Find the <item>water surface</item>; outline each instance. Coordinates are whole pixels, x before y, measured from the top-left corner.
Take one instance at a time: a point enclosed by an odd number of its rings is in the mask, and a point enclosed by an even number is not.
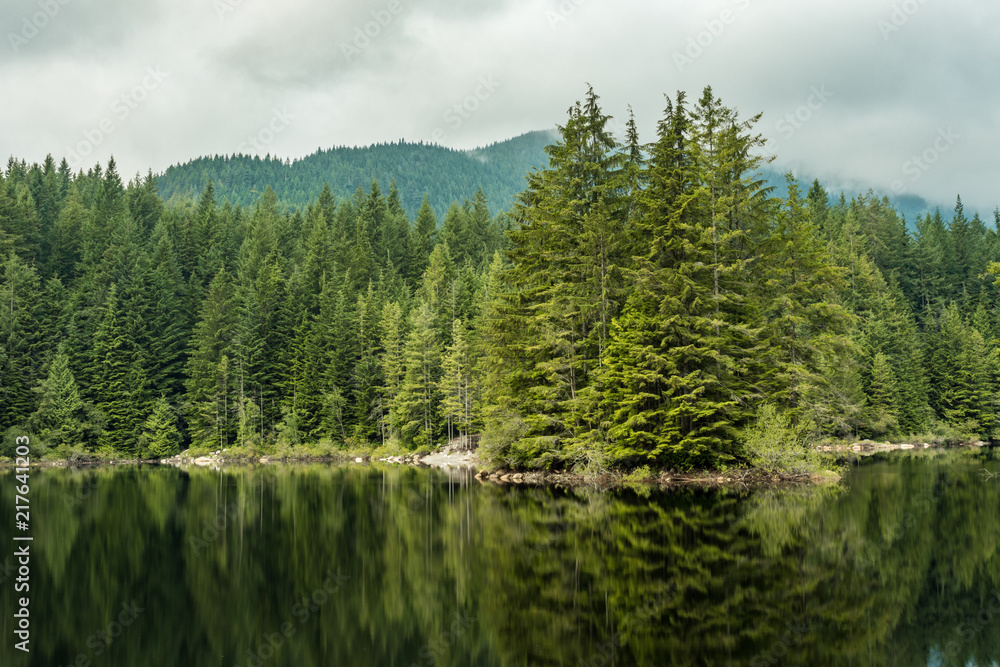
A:
[[[1000,656],[1000,480],[982,474],[1000,467],[990,452],[939,452],[888,456],[854,467],[842,488],[816,487],[756,491],[688,489],[663,492],[645,488],[610,491],[502,487],[440,472],[399,467],[299,465],[207,470],[151,466],[32,472],[31,654],[14,650],[14,485],[13,472],[0,472],[0,597],[3,613],[2,665],[328,666],[699,665],[987,665]]]

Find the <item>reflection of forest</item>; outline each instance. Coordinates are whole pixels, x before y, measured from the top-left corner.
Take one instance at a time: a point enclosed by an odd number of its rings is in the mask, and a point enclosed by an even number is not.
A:
[[[423,470],[310,466],[185,472],[165,467],[40,471],[32,475],[34,546],[30,602],[38,633],[30,657],[3,643],[2,665],[65,665],[84,653],[94,664],[245,665],[264,655],[267,665],[767,665],[919,665],[938,655],[945,664],[987,664],[1000,650],[999,481],[977,473],[998,468],[989,452],[898,455],[866,463],[849,476],[847,488],[802,488],[756,492],[689,490],[667,494],[479,486]],[[97,656],[92,638],[132,599],[146,610]],[[10,472],[0,474],[3,507],[14,505]],[[13,588],[7,581],[0,589],[4,609],[14,609]]]

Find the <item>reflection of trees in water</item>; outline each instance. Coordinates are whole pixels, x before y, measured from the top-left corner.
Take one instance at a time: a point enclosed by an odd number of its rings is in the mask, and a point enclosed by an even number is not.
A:
[[[870,462],[848,477],[849,489],[815,487],[747,492],[689,489],[668,494],[498,487],[406,468],[281,467],[222,471],[129,468],[38,472],[32,486],[35,533],[31,604],[53,641],[36,644],[35,660],[62,665],[87,652],[87,639],[131,599],[148,610],[106,650],[115,664],[243,665],[268,637],[282,640],[267,664],[503,665],[832,664],[897,665],[926,664],[932,653],[948,664],[986,663],[1000,645],[1000,537],[994,515],[1000,503],[1000,480],[984,480],[977,472],[997,465],[983,452]],[[8,646],[0,650],[2,664],[31,665]],[[0,475],[2,503],[13,504],[7,473]],[[341,583],[329,593],[323,589],[332,576]]]
[[[784,523],[775,519],[775,508],[753,508],[746,513],[746,524],[774,554],[779,547],[784,568],[798,567],[799,576],[789,578],[786,592],[776,597],[775,608],[792,610],[811,630],[802,646],[788,655],[803,664],[926,665],[933,650],[948,647],[943,664],[990,664],[996,653],[1000,616],[994,627],[979,623],[974,636],[967,627],[963,637],[957,637],[960,622],[982,609],[1000,574],[994,548],[998,524],[984,515],[1000,501],[1000,484],[985,484],[975,473],[989,454],[951,453],[930,464],[923,456],[896,456],[893,463],[875,462],[848,478],[850,489],[816,504],[819,489],[805,489],[783,494],[779,505],[800,518]]]

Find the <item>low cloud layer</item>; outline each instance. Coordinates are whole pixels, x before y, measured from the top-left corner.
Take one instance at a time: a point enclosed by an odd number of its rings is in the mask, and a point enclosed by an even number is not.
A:
[[[745,116],[764,112],[758,127],[784,164],[835,182],[865,182],[889,192],[917,194],[944,203],[961,194],[968,206],[990,212],[997,204],[998,94],[989,76],[999,48],[995,37],[1000,8],[984,0],[946,4],[940,0],[793,2],[773,0],[676,1],[638,0],[390,0],[344,1],[292,0],[279,4],[260,0],[14,0],[0,5],[1,152],[38,162],[47,154],[71,157],[75,167],[87,167],[114,154],[124,174],[157,170],[204,154],[266,153],[295,159],[322,147],[403,140],[434,141],[463,149],[561,123],[567,109],[592,83],[618,127],[631,103],[645,139],[650,140],[667,95],[681,88],[696,98],[706,84]]]

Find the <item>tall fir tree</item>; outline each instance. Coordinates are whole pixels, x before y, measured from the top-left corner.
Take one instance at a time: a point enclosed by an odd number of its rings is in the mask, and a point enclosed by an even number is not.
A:
[[[32,389],[42,376],[41,358],[41,332],[37,318],[41,302],[41,290],[40,279],[35,269],[11,250],[3,263],[0,275],[0,399],[4,407],[0,414],[0,431],[19,423],[31,413],[35,402]]]
[[[630,277],[635,287],[623,316],[616,322],[603,373],[604,396],[602,402],[603,421],[607,424],[608,451],[613,460],[626,462],[649,459],[682,466],[715,465],[733,460],[737,397],[727,390],[727,381],[740,361],[726,338],[729,330],[719,326],[721,312],[716,299],[717,257],[710,197],[706,195],[684,93],[678,93],[675,104],[668,99],[666,111],[658,127],[658,139],[651,149],[647,188],[642,193],[634,230],[637,248],[644,248]]]
[[[763,312],[767,322],[763,333],[765,346],[764,363],[769,369],[763,382],[769,397],[786,407],[793,417],[798,417],[809,403],[811,394],[828,383],[827,371],[840,367],[851,346],[847,335],[852,325],[851,315],[836,300],[844,271],[832,264],[799,196],[798,185],[789,173],[787,177],[788,197],[774,229],[767,241],[763,261],[768,265],[765,273],[768,299]]]
[[[116,284],[111,284],[93,342],[93,359],[97,380],[94,387],[95,405],[103,414],[106,422],[98,444],[105,451],[136,455],[141,426],[146,417],[148,384],[141,359],[130,336],[126,316],[119,303]]]
[[[231,364],[236,316],[231,278],[223,268],[213,278],[199,310],[198,320],[194,327],[188,347],[185,371],[185,411],[187,415],[188,427],[193,442],[211,447],[226,446],[234,439],[234,411],[238,408],[234,371]]]
[[[94,408],[82,400],[76,381],[69,367],[69,358],[64,350],[60,348],[50,364],[47,377],[35,388],[38,395],[38,407],[28,421],[28,426],[45,442],[51,447],[76,446],[91,448],[96,444],[96,436],[101,427],[101,418]]]
[[[433,314],[428,304],[420,302],[411,313],[409,333],[404,351],[405,374],[392,417],[393,424],[407,444],[421,446],[434,444],[437,428],[436,416],[439,397],[438,387],[441,358],[441,349],[434,323]]]
[[[181,435],[177,425],[175,413],[167,399],[162,396],[154,402],[151,413],[143,425],[142,440],[142,455],[146,457],[158,459],[175,455],[180,453]]]
[[[473,380],[472,375],[473,369],[465,326],[460,318],[453,321],[452,342],[444,351],[441,378],[439,382],[440,406],[441,415],[447,425],[447,436],[449,441],[457,437],[463,439],[469,434],[473,421]]]

